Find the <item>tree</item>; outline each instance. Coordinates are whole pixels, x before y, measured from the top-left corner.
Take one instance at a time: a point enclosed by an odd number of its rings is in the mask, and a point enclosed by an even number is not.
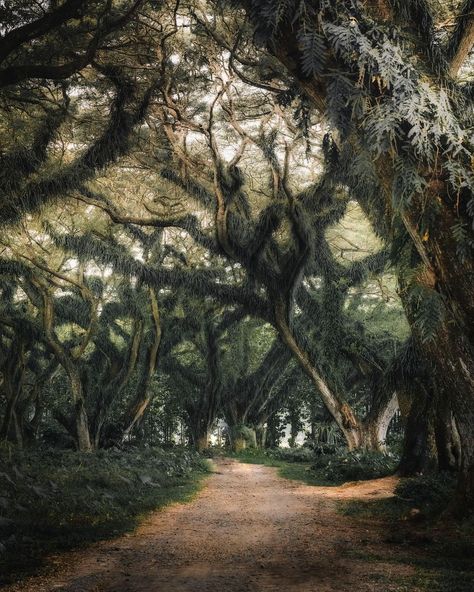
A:
[[[260,43],[286,67],[308,99],[322,113],[326,113],[333,140],[332,155],[339,178],[359,201],[377,230],[389,241],[410,243],[412,253],[409,291],[402,294],[414,331],[419,333],[427,355],[439,369],[440,390],[452,397],[463,446],[463,455],[459,486],[459,506],[472,507],[474,496],[474,442],[471,435],[474,422],[472,319],[473,304],[472,209],[472,139],[468,131],[472,123],[472,82],[458,78],[461,65],[465,63],[473,43],[472,2],[468,0],[459,10],[454,31],[449,35],[429,2],[364,2],[316,3],[268,2],[263,0],[238,3],[246,9]],[[429,296],[428,306],[419,300],[413,307],[413,292]],[[226,44],[239,52],[238,36]]]
[[[15,222],[27,213],[39,211],[45,203],[64,197],[128,151],[135,127],[143,120],[157,82],[146,75],[146,64],[139,64],[140,76],[133,61],[134,51],[115,53],[117,48],[136,45],[138,28],[142,36],[147,36],[145,19],[139,22],[136,13],[143,0],[104,3],[94,0],[67,0],[62,3],[7,3],[2,9],[2,22],[5,29],[0,44],[0,89],[2,153],[0,160],[2,198],[0,202],[0,218],[3,224]],[[68,144],[68,158],[64,159],[64,150],[60,142]]]

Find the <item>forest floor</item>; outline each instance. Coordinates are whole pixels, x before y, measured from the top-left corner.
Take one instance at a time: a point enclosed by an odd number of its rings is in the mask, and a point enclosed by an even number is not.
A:
[[[412,538],[397,539],[383,518],[354,516],[341,510],[349,501],[369,502],[391,498],[396,477],[351,483],[336,487],[316,487],[278,477],[276,469],[259,465],[241,463],[234,459],[220,459],[215,462],[215,471],[203,489],[191,503],[174,505],[153,513],[131,534],[94,544],[83,550],[68,552],[50,557],[48,573],[6,587],[4,592],[221,592],[266,592],[270,591],[301,592],[368,592],[469,591],[474,580],[474,572],[456,574],[456,564],[448,567],[440,560],[435,534],[427,535],[412,525],[409,530]]]

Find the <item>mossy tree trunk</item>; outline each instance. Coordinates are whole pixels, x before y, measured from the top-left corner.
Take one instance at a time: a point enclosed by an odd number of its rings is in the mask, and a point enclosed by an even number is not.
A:
[[[126,412],[123,422],[122,442],[127,440],[130,436],[135,426],[137,426],[142,419],[147,408],[151,400],[150,384],[156,370],[162,335],[159,304],[156,291],[150,287],[149,291],[151,318],[152,326],[150,340],[151,342],[146,351],[144,366],[143,366],[135,395]],[[131,362],[131,369],[125,378],[126,381],[136,364],[136,360],[138,356],[138,349],[141,339],[139,338],[135,347],[132,343]]]

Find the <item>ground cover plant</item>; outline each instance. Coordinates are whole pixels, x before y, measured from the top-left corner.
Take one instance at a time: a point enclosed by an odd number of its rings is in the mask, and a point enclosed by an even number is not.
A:
[[[293,449],[289,448],[270,449],[266,450],[251,449],[235,453],[225,453],[244,462],[262,464],[280,468],[279,472],[282,476],[292,479],[299,479],[309,484],[332,485],[339,485],[351,481],[368,480],[384,477],[395,473],[400,460],[398,456],[389,452],[348,452],[343,450],[333,454],[321,454],[308,447],[298,447]],[[443,498],[446,506],[447,499]]]
[[[39,569],[48,553],[78,547],[100,539],[114,537],[133,529],[146,514],[172,503],[190,500],[199,489],[201,481],[209,471],[209,465],[195,453],[187,450],[164,451],[156,448],[101,451],[93,456],[73,451],[47,450],[24,453],[6,448],[1,451],[0,528],[0,561],[1,585]]]

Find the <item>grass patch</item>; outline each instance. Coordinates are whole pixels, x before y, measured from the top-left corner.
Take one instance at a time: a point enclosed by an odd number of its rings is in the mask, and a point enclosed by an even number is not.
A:
[[[300,460],[294,461],[284,460],[272,450],[262,450],[248,449],[238,453],[230,452],[226,453],[226,457],[234,458],[242,462],[254,464],[258,464],[278,468],[278,473],[281,477],[292,480],[300,481],[306,484],[318,486],[330,486],[335,484],[330,482],[319,473],[314,471],[312,467],[312,462],[304,462]]]
[[[405,547],[399,548],[388,558],[386,553],[370,553],[363,549],[353,549],[345,554],[355,559],[363,560],[367,564],[388,563],[408,565],[414,567],[416,572],[413,576],[404,577],[400,581],[400,586],[396,592],[410,592],[415,589],[427,592],[472,592],[474,579],[474,567],[472,563],[472,552],[460,552],[447,541],[443,543],[434,541],[430,543],[416,543],[414,538],[411,543],[405,542]],[[454,543],[454,539],[449,542]]]
[[[136,527],[147,513],[172,503],[191,500],[199,489],[202,479],[209,471],[209,464],[195,453],[185,450],[164,451],[159,449],[121,451],[99,451],[93,454],[54,450],[19,452],[1,451],[0,457],[0,584],[5,584],[38,570],[46,554],[81,546],[94,541],[117,536]]]
[[[386,476],[394,473],[397,463],[397,458],[390,454],[367,452],[340,452],[336,454],[319,454],[308,448],[302,447],[293,449],[271,449],[267,450],[249,449],[236,453],[228,452],[227,456],[239,459],[243,462],[261,464],[279,468],[279,474],[283,477],[304,482],[311,485],[322,486],[336,486],[350,481],[365,480]]]
[[[391,498],[368,501],[356,500],[341,504],[341,512],[346,515],[370,519],[382,518],[394,521],[412,520],[416,522],[433,521],[446,509],[455,491],[456,479],[453,474],[439,474],[400,479],[395,489],[395,496]]]

